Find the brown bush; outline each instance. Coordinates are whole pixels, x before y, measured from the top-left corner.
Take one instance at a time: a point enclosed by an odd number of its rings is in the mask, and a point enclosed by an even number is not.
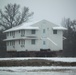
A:
[[[76,62],[67,62],[69,63],[65,62],[57,62],[48,60],[38,59],[31,59],[27,60],[1,60],[0,62],[0,66],[76,66]]]

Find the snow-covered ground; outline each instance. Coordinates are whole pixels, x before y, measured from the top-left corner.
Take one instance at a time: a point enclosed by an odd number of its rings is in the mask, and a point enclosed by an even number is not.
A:
[[[65,66],[27,66],[23,67],[22,66],[18,67],[0,67],[0,75],[76,75],[76,66],[67,66],[69,67]],[[43,58],[39,57],[41,58],[37,57],[30,57],[26,58],[0,58],[0,62],[2,60],[22,60],[35,59],[42,59],[56,61],[69,62],[76,62],[76,58],[61,58],[57,57],[47,58]]]
[[[38,67],[34,66],[35,67],[31,66],[30,67],[28,66],[26,67],[0,67],[0,71],[6,71],[17,72],[21,72],[25,71],[23,72],[28,71],[26,72],[31,71],[54,71],[58,70],[56,71],[63,70],[76,70],[76,66],[74,67],[68,67],[64,66],[66,67],[58,66],[39,66],[41,67],[36,66]]]
[[[39,67],[35,67],[29,66],[31,67],[26,66],[28,67],[0,67],[0,75],[76,75],[76,67],[69,67],[55,66],[45,66]]]
[[[44,57],[46,58],[38,57],[27,57],[29,58],[26,57],[24,58],[0,58],[0,60],[22,60],[35,59],[42,59],[49,60],[56,61],[69,62],[76,62],[76,58],[71,58],[73,57],[68,58],[60,57],[48,57],[50,58]]]
[[[63,72],[56,72],[50,71],[52,72],[0,72],[0,75],[76,75],[76,74],[75,70],[73,73],[73,71]]]

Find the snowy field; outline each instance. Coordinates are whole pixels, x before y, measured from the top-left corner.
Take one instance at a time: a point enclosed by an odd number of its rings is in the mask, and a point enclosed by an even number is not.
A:
[[[43,67],[45,66],[39,67],[34,67],[30,66],[32,67],[0,67],[0,75],[76,75],[76,67],[67,67],[53,66],[47,66]]]
[[[49,60],[56,61],[69,62],[76,62],[76,58],[71,58],[73,57],[68,58],[60,57],[62,58],[58,57],[50,57],[52,58],[44,57],[46,58],[42,57],[44,58],[40,57],[27,57],[29,58],[26,57],[24,58],[0,58],[0,60],[22,60],[35,59],[42,59]]]
[[[17,67],[0,67],[0,75],[76,75],[76,66],[28,66],[22,67],[24,66],[21,66]],[[10,60],[22,60],[35,59],[42,59],[55,61],[68,62],[76,62],[76,58],[61,58],[57,57],[47,58],[43,58],[39,57],[41,58],[37,57],[39,58],[35,57],[31,57],[33,58],[30,57],[28,58],[0,58],[0,62],[2,60],[7,60],[5,61]]]
[[[76,75],[76,72],[68,72],[70,71],[66,72],[55,72],[51,71],[53,72],[0,72],[0,75]]]

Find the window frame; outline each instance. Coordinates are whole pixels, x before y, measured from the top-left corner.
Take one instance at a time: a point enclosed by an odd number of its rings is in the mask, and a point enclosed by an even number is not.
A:
[[[21,30],[21,37],[24,37],[25,35],[25,30]]]
[[[47,32],[45,31],[47,30],[43,29],[43,33]]]
[[[19,29],[19,34],[21,32]]]
[[[43,45],[46,45],[46,41],[43,41]]]
[[[20,40],[20,43],[22,48],[25,47],[25,40]]]
[[[31,30],[31,34],[35,34],[36,32],[36,30]]]
[[[53,30],[53,34],[57,34],[57,30]]]
[[[32,45],[35,45],[36,44],[36,40],[34,39],[32,39],[31,42]]]

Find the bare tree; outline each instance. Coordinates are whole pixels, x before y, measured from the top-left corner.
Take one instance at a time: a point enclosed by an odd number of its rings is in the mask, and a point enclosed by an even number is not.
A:
[[[70,27],[75,33],[76,29],[76,20],[72,20],[69,18],[65,19],[67,18],[63,18],[61,24],[61,25],[65,27],[69,30]]]
[[[14,27],[21,24],[29,20],[29,19],[33,15],[33,12],[29,13],[29,8],[28,7],[25,7],[22,9],[22,11],[20,11],[20,5],[17,5],[17,4],[9,4],[7,6],[6,5],[4,11],[3,11],[0,9],[0,27],[3,27],[5,30]],[[5,34],[3,34],[3,30],[0,29],[0,57],[5,57],[7,55],[7,52],[6,52],[6,45],[5,42],[2,40],[5,39]],[[5,53],[5,54],[4,54]],[[4,55],[5,55],[5,56]]]
[[[24,7],[21,13],[19,9],[20,7],[20,5],[14,4],[7,4],[9,5],[5,6],[5,10],[4,13],[1,9],[0,12],[0,26],[2,26],[6,29],[8,29],[21,24],[27,21],[28,21],[31,16],[32,14],[33,16],[33,12],[29,13],[29,8],[28,7]]]
[[[62,21],[62,25],[67,28],[67,31],[64,31],[64,37],[66,37],[66,39],[64,41],[64,55],[67,56],[76,56],[76,20],[71,20],[70,18],[66,19],[64,18]]]

